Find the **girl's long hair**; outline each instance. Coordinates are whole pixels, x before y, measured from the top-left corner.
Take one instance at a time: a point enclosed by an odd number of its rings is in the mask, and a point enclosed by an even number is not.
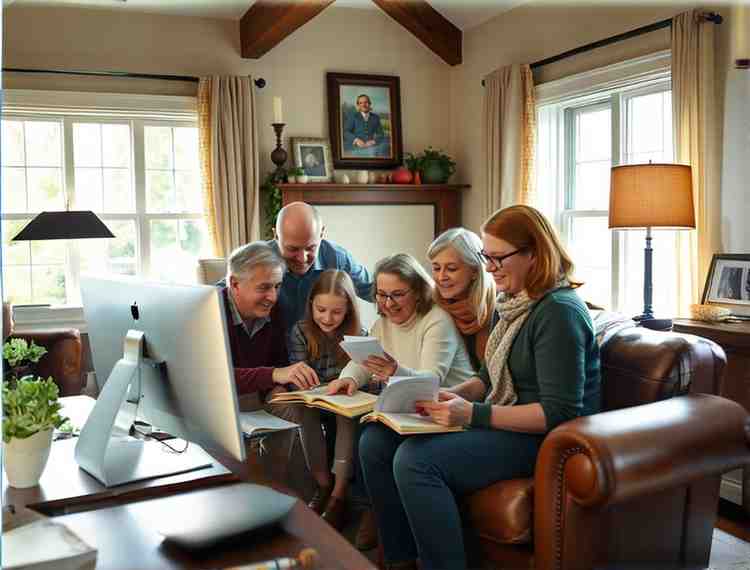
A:
[[[319,358],[325,349],[335,351],[337,363],[343,366],[348,362],[349,358],[337,342],[345,335],[357,336],[361,334],[361,323],[354,285],[349,275],[345,271],[330,269],[322,273],[311,289],[306,307],[305,317],[301,325],[301,329],[307,341],[308,349],[308,358],[312,360]],[[347,313],[342,323],[336,331],[335,338],[331,339],[322,331],[314,320],[312,304],[316,296],[322,294],[331,294],[347,299]]]

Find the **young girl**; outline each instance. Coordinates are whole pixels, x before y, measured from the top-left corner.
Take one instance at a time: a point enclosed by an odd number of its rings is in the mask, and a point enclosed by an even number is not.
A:
[[[291,332],[289,344],[290,362],[305,361],[314,369],[322,383],[338,378],[341,371],[350,359],[339,345],[344,335],[366,335],[361,326],[354,285],[349,275],[343,271],[331,269],[323,272],[312,287],[306,309],[305,319],[295,324]],[[346,493],[352,473],[352,458],[356,424],[354,420],[336,414],[336,436],[333,471],[335,478],[335,485],[329,471],[312,473],[318,486],[310,506],[335,528],[340,529],[344,521]],[[314,415],[318,421],[307,421],[306,426],[315,425],[317,429],[312,433],[304,434],[306,454],[320,454],[317,461],[307,461],[311,465],[328,465],[325,441],[320,425],[321,410],[306,407],[304,413]]]

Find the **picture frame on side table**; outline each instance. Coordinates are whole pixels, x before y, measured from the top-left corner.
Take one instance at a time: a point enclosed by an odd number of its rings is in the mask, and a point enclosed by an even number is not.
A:
[[[328,140],[324,138],[298,137],[292,137],[291,144],[294,166],[303,169],[304,173],[308,176],[308,180],[312,182],[329,182],[332,178],[332,171],[331,148]]]
[[[368,74],[327,73],[327,96],[330,138],[335,169],[353,170],[392,169],[401,165],[403,158],[400,94],[400,81],[398,76],[369,75]]]
[[[730,309],[736,315],[750,316],[750,254],[714,254],[711,263],[703,293],[702,304],[710,304],[723,306]]]

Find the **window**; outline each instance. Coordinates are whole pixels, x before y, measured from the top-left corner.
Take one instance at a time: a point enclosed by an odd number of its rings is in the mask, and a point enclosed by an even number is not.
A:
[[[671,111],[671,87],[667,70],[631,80],[620,80],[617,85],[561,97],[550,103],[539,105],[537,182],[540,194],[539,206],[556,224],[576,265],[576,276],[586,283],[579,291],[585,299],[628,314],[640,314],[643,308],[643,286],[645,231],[612,231],[608,229],[610,170],[613,165],[653,162],[673,162]],[[659,313],[674,314],[677,309],[674,294],[677,278],[675,251],[676,232],[655,230],[653,234],[654,265],[654,309]]]
[[[2,116],[2,217],[4,297],[14,304],[80,305],[79,281],[82,272],[137,275],[154,280],[193,282],[197,257],[210,255],[202,202],[198,150],[198,136],[194,113],[159,113],[150,111],[139,114],[137,109],[55,109],[14,106],[12,102]],[[115,234],[115,239],[102,240],[48,241],[10,243],[10,239],[35,215],[44,210],[63,210],[67,208],[93,210]]]

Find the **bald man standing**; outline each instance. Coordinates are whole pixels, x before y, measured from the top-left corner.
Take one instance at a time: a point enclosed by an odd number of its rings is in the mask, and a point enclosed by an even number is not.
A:
[[[367,269],[358,263],[346,249],[323,238],[325,227],[319,214],[315,208],[305,202],[293,202],[281,209],[278,215],[274,233],[276,238],[268,243],[286,260],[288,270],[284,276],[279,296],[279,304],[285,323],[287,333],[295,323],[304,317],[307,299],[312,286],[322,272],[328,269],[338,269],[347,272],[353,280],[358,296],[367,301],[372,301],[372,278]]]

